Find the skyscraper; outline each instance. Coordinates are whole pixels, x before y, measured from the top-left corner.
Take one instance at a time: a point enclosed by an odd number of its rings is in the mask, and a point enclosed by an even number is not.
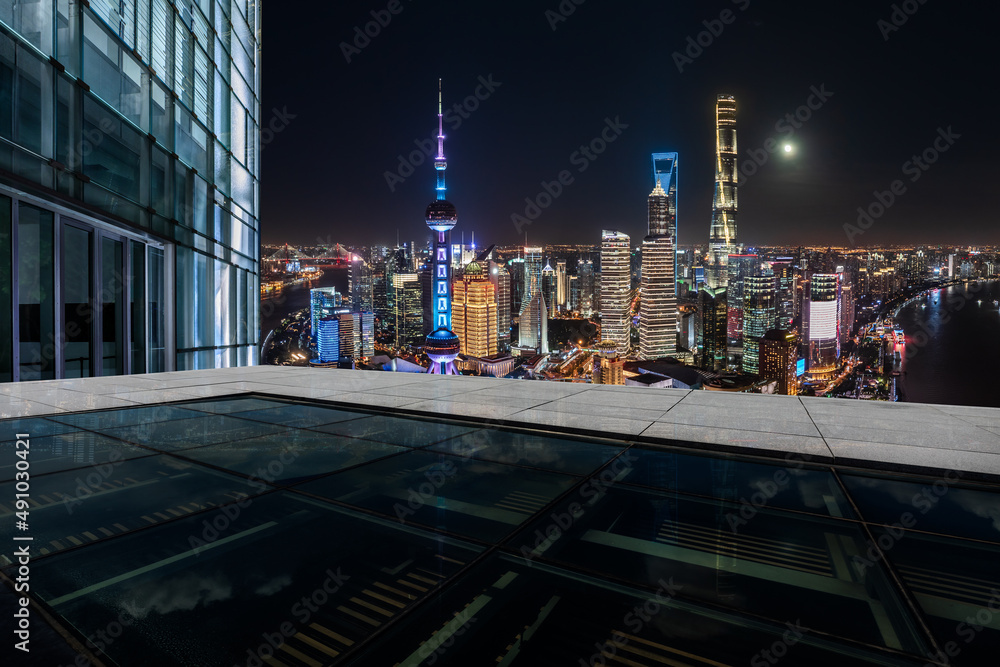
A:
[[[630,236],[617,231],[603,230],[602,235],[601,264],[600,282],[601,286],[601,339],[613,342],[621,353],[626,354],[630,348],[631,270]]]
[[[535,348],[541,354],[548,353],[547,324],[548,317],[547,305],[543,296],[543,292],[537,283],[537,277],[533,277],[530,287],[531,297],[525,302],[519,317],[519,347]]]
[[[419,345],[423,337],[423,311],[421,299],[422,291],[417,273],[395,273],[393,277],[394,311],[393,311],[395,343],[395,347],[414,346]]]
[[[808,371],[813,378],[829,378],[835,373],[838,359],[839,339],[839,329],[838,278],[836,274],[813,274],[810,281],[810,292],[808,304]]]
[[[259,342],[259,278],[260,32],[260,3],[183,3],[157,2],[45,2],[0,2],[0,225],[0,314],[0,382],[125,374],[249,365],[257,362]]]
[[[670,234],[671,222],[674,218],[670,213],[669,198],[659,179],[648,198],[648,234],[643,240],[640,298],[639,338],[640,342],[639,358],[644,359],[654,359],[674,355],[676,350],[677,309],[674,272],[676,255],[673,240]]]
[[[342,307],[342,302],[341,297],[334,287],[319,287],[310,290],[310,309],[312,333],[313,338],[318,340],[318,323],[320,319],[332,315],[334,311]]]
[[[716,371],[725,369],[727,357],[727,296],[725,288],[714,288],[703,286],[698,293],[698,311],[700,318],[698,324],[698,334],[699,366],[705,370]]]
[[[472,262],[466,266],[462,278],[454,280],[453,321],[453,331],[460,341],[461,354],[477,357],[493,356],[498,353],[497,336],[497,300],[494,284],[478,262]]]
[[[523,268],[523,286],[521,294],[523,308],[530,297],[530,293],[533,282],[540,288],[542,287],[543,248],[536,246],[526,246],[524,249]]]
[[[446,199],[445,173],[447,165],[443,147],[444,140],[441,83],[439,79],[438,120],[438,152],[434,164],[437,175],[436,200],[427,206],[425,217],[427,225],[434,233],[433,260],[434,272],[432,276],[433,294],[434,330],[427,336],[424,349],[431,362],[427,372],[437,374],[458,374],[453,362],[459,353],[459,339],[451,330],[451,246],[450,241],[451,231],[457,223],[456,207]]]
[[[776,320],[776,278],[772,275],[747,276],[743,280],[743,326],[742,333],[743,349],[742,366],[743,372],[751,374],[760,374],[760,340],[766,332],[774,328]]]
[[[371,266],[358,254],[352,254],[350,259],[349,290],[351,297],[351,307],[355,312],[370,311],[374,309],[373,287]]]
[[[728,301],[727,332],[730,356],[738,356],[742,354],[743,329],[743,309],[744,305],[743,294],[744,279],[750,276],[758,276],[761,272],[758,254],[732,254],[727,256],[727,265],[725,269],[727,276],[727,297]]]
[[[559,259],[556,263],[555,271],[557,292],[556,297],[556,310],[564,310],[568,309],[569,293],[569,283],[567,273],[567,263],[565,259]]]
[[[592,375],[592,384],[624,385],[624,360],[619,357],[617,345],[611,341],[604,340],[598,346],[598,354],[593,356],[594,364]]]
[[[677,248],[677,191],[678,169],[678,153],[674,152],[652,153],[653,183],[661,186],[665,193],[666,199],[665,203],[666,209],[657,217],[655,230],[650,220],[649,235],[668,235],[673,241],[674,247]]]
[[[737,240],[737,146],[736,123],[736,103],[733,95],[718,95],[716,107],[716,172],[712,219],[710,228],[708,264],[705,277],[708,287],[727,287],[726,265],[729,254],[734,253]]]
[[[488,263],[489,273],[489,280],[493,283],[497,304],[497,353],[505,354],[510,352],[511,342],[511,276],[506,267],[492,259]]]
[[[776,279],[776,296],[777,328],[790,330],[797,313],[795,307],[796,302],[795,295],[795,277],[792,257],[779,257],[769,263]]]
[[[773,329],[766,332],[760,340],[759,354],[760,362],[760,369],[759,374],[762,379],[777,381],[778,385],[774,393],[788,395],[797,395],[796,366],[797,359],[798,337],[794,332],[777,329]]]
[[[336,316],[331,315],[322,317],[317,321],[316,334],[318,357],[319,363],[337,363],[340,357],[340,319]]]
[[[581,314],[587,317],[591,316],[598,305],[595,299],[595,276],[593,260],[580,258],[577,264],[578,291],[579,295],[578,303],[576,308]]]
[[[557,292],[556,275],[549,262],[546,263],[542,271],[542,293],[548,307],[549,317],[554,317],[558,309],[557,304]]]

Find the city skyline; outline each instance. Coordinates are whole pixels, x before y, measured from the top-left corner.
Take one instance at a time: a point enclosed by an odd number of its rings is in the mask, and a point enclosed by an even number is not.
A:
[[[555,243],[578,234],[593,238],[609,226],[641,239],[644,225],[642,174],[650,152],[677,149],[686,164],[680,188],[679,244],[706,242],[711,212],[713,160],[713,110],[716,94],[733,94],[740,102],[740,171],[753,150],[759,157],[768,139],[785,140],[791,127],[793,154],[766,153],[767,161],[741,183],[741,241],[750,244],[849,244],[845,228],[898,179],[907,190],[852,243],[998,243],[996,217],[976,193],[987,187],[996,140],[980,128],[976,111],[996,94],[979,82],[975,70],[953,66],[964,56],[973,62],[988,57],[973,35],[982,27],[967,10],[925,4],[886,40],[877,23],[890,17],[891,7],[870,6],[845,16],[804,8],[797,19],[776,8],[741,2],[711,6],[647,8],[643,21],[597,5],[581,6],[553,29],[543,7],[512,3],[496,10],[495,23],[477,40],[452,27],[470,20],[475,8],[409,5],[347,62],[339,44],[349,44],[371,18],[370,7],[353,2],[319,10],[332,31],[338,91],[357,101],[329,106],[329,95],[301,95],[308,69],[282,66],[286,17],[274,16],[275,54],[263,66],[281,68],[264,92],[264,116],[273,131],[264,135],[264,217],[281,223],[264,227],[263,242],[279,241],[270,233],[282,228],[291,242],[381,243],[417,235],[421,194],[433,179],[429,158],[390,190],[384,174],[399,172],[399,154],[408,157],[434,130],[409,110],[428,102],[427,85],[441,75],[455,93],[445,132],[460,139],[452,157],[466,167],[451,174],[466,230],[496,242]],[[631,39],[656,43],[654,58],[633,58],[591,38],[603,30],[628,29]],[[733,19],[681,72],[671,55],[685,50],[727,8]],[[616,118],[625,127],[581,173],[570,157],[580,146],[600,136]],[[542,181],[563,187],[550,206],[519,231],[511,221],[544,191]],[[925,172],[910,160],[929,149],[948,127],[957,137]],[[428,50],[417,46],[432,27],[459,36]],[[504,51],[500,37],[529,40],[522,56]],[[351,155],[351,170],[331,168],[326,152]],[[935,95],[926,95],[929,71],[947,73],[932,80]],[[569,171],[573,183],[558,183],[561,171]],[[377,223],[381,237],[366,237]],[[352,127],[351,132],[330,131],[330,127]]]

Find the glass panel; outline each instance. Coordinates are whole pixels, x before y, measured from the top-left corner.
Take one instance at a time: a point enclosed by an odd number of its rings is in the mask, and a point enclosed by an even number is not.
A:
[[[307,660],[293,659],[287,650],[281,650],[282,664],[321,665],[373,634],[384,623],[438,593],[442,585],[480,552],[480,547],[407,529],[286,492],[249,499],[208,513],[179,518],[159,526],[39,561],[35,566],[39,584],[31,588],[84,636],[95,636],[125,619],[130,627],[104,649],[115,664],[131,664],[137,659],[147,665],[186,664],[225,665],[259,662],[256,654],[270,658],[272,649],[264,635],[281,644],[298,634],[291,651]]]
[[[315,405],[284,405],[277,407],[239,411],[231,414],[241,418],[299,428],[307,428],[320,425],[359,419],[369,415],[361,413]]]
[[[15,142],[36,153],[51,157],[52,153],[51,137],[49,133],[52,121],[52,103],[53,87],[50,65],[42,61],[23,47],[17,47],[17,86],[15,112]]]
[[[165,370],[165,311],[166,305],[164,301],[164,269],[163,250],[155,248],[149,248],[148,295],[148,324],[150,359],[149,372],[160,372]]]
[[[101,243],[101,282],[102,344],[103,376],[124,374],[124,297],[123,242],[102,236]]]
[[[314,429],[323,432],[411,447],[422,447],[477,430],[473,427],[429,421],[400,418],[379,415],[348,423],[321,426]]]
[[[140,201],[140,177],[141,135],[88,95],[85,95],[84,106],[83,135],[85,139],[83,150],[84,173],[95,182],[134,201]]]
[[[658,579],[668,574],[684,585],[685,594],[698,601],[780,621],[787,620],[790,606],[795,609],[793,618],[810,629],[839,636],[848,636],[871,645],[920,653],[926,648],[916,621],[903,611],[906,607],[883,564],[877,564],[862,573],[851,565],[853,557],[869,548],[863,531],[855,522],[761,509],[744,524],[734,528],[728,518],[741,509],[736,503],[686,497],[675,494],[609,484],[615,477],[601,477],[582,485],[552,511],[516,536],[510,545],[524,556],[599,571],[645,587],[656,587]]]
[[[104,433],[130,442],[167,451],[179,450],[267,435],[271,435],[288,430],[284,427],[241,419],[225,415],[204,415],[187,419],[177,419],[159,422],[143,422],[132,425],[103,429]]]
[[[832,473],[828,470],[808,468],[795,456],[786,457],[786,466],[771,465],[747,461],[682,454],[674,451],[661,451],[633,448],[627,453],[632,464],[624,482],[716,498],[739,503],[747,508],[743,513],[734,515],[730,520],[737,525],[744,521],[743,514],[764,506],[815,513],[837,517],[854,518],[854,513]]]
[[[44,1],[14,2],[7,1],[0,3],[0,20],[12,28],[31,44],[47,55],[53,55],[53,2],[49,0]]]
[[[13,134],[14,80],[16,68],[15,56],[16,48],[14,40],[7,36],[4,32],[0,31],[0,137],[13,140]]]
[[[12,199],[0,195],[0,382],[9,382],[13,380],[13,349],[14,333],[13,329],[12,258]]]
[[[995,488],[960,485],[961,475],[950,471],[939,478],[913,478],[901,477],[894,479],[879,478],[860,474],[841,474],[841,478],[865,520],[919,530],[1000,543],[1000,497]]]
[[[19,207],[18,246],[17,252],[18,276],[20,381],[50,379],[55,378],[54,278],[53,213],[21,203]]]
[[[358,440],[300,430],[295,430],[275,435],[186,450],[183,456],[202,462],[236,471],[270,482],[292,484],[334,471],[339,470],[408,450],[399,446]]]
[[[57,0],[56,4],[57,10],[57,58],[66,68],[68,73],[76,77],[80,74],[79,64],[80,56],[79,27],[81,4],[73,0]]]
[[[44,513],[46,520],[39,523],[33,536],[38,544],[46,544],[51,553],[94,539],[102,539],[166,521],[186,513],[181,507],[217,505],[233,502],[234,496],[245,499],[259,493],[264,485],[251,486],[246,479],[218,472],[201,466],[163,455],[131,460],[117,457],[86,470],[71,470],[32,478],[32,493],[42,504],[33,510]],[[5,544],[16,545],[10,538],[14,530],[13,522],[7,520],[0,528]],[[14,483],[0,484],[0,491],[9,497],[14,496]],[[58,505],[62,511],[44,511]],[[114,515],[113,521],[109,521],[109,513]]]
[[[64,338],[64,361],[63,378],[91,377],[94,367],[92,360],[95,322],[92,299],[93,278],[92,265],[92,232],[66,223],[63,227],[63,239],[62,291]]]
[[[421,524],[441,530],[487,540],[500,540],[572,485],[578,479],[555,473],[520,468],[420,451],[406,453],[303,484],[298,488],[323,497],[372,510],[406,523]]]
[[[33,485],[44,473],[71,470],[151,455],[149,450],[124,443],[119,440],[97,433],[73,430],[68,426],[61,427],[52,423],[38,430],[32,427],[41,425],[32,423],[27,427],[31,429],[17,432],[30,433],[30,459]],[[0,467],[0,481],[15,480],[16,470],[15,441],[8,437],[0,445],[0,453],[3,457]],[[59,429],[70,432],[59,433]],[[76,475],[86,476],[78,471]]]
[[[498,430],[482,429],[453,439],[433,445],[430,449],[460,456],[468,456],[501,463],[527,466],[580,475],[587,474],[597,469],[621,451],[623,447],[618,447],[587,442]]]
[[[145,273],[145,245],[135,241],[130,241],[130,272],[128,283],[131,289],[130,296],[130,308],[131,334],[130,338],[131,354],[131,373],[137,374],[146,372],[146,339],[145,288],[146,284]]]

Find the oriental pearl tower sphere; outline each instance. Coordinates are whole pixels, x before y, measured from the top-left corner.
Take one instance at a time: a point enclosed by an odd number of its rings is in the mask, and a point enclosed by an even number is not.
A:
[[[431,305],[434,329],[426,338],[424,350],[431,361],[428,373],[458,375],[453,363],[460,351],[460,340],[451,330],[451,231],[457,223],[456,207],[446,199],[445,172],[447,164],[443,149],[443,122],[441,84],[439,79],[438,132],[438,151],[434,164],[437,175],[436,199],[427,206],[425,217],[427,225],[434,232],[433,257],[431,287]]]

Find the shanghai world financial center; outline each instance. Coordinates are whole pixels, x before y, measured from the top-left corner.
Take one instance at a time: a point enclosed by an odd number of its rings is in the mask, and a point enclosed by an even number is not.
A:
[[[259,2],[205,0],[28,0],[0,0],[0,382],[99,376],[246,365],[257,363],[258,315],[260,105],[259,100]]]

